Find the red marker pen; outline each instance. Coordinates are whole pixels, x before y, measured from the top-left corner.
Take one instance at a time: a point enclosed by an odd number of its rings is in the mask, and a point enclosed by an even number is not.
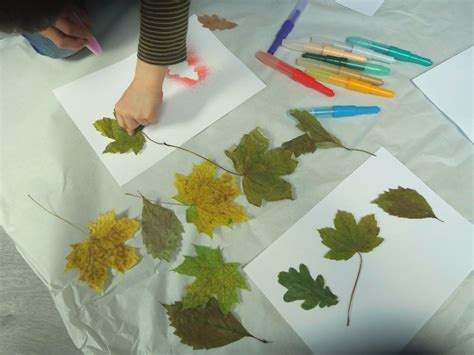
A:
[[[334,91],[327,87],[322,84],[309,75],[299,69],[295,68],[283,61],[268,53],[262,51],[258,51],[256,56],[261,62],[270,67],[282,73],[290,78],[327,96],[331,97],[335,95]]]

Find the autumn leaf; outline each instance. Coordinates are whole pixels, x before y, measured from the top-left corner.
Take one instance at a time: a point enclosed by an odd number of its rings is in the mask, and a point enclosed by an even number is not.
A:
[[[280,272],[278,275],[278,281],[280,284],[288,289],[283,298],[285,302],[292,302],[296,300],[304,300],[301,306],[304,310],[309,310],[317,306],[321,308],[328,307],[338,304],[337,296],[332,293],[329,287],[325,286],[325,282],[322,275],[318,275],[316,279],[313,279],[307,266],[301,263],[299,267],[299,273],[295,268],[290,268],[288,272]]]
[[[105,117],[94,122],[94,126],[103,136],[115,140],[108,144],[102,153],[119,153],[121,154],[129,152],[131,149],[136,155],[143,149],[145,142],[145,138],[140,130],[136,130],[135,134],[131,136],[123,129],[119,126],[117,120]]]
[[[318,149],[341,148],[350,151],[359,151],[374,156],[374,154],[370,152],[360,149],[346,147],[339,139],[326,130],[316,118],[307,111],[294,110],[290,110],[289,112],[291,116],[295,118],[298,122],[297,127],[308,135],[314,142],[317,148]]]
[[[143,242],[149,254],[156,258],[163,259],[169,262],[181,246],[184,229],[181,223],[177,217],[174,211],[163,207],[159,204],[154,204],[142,196],[143,201],[142,216],[142,234]]]
[[[166,309],[171,324],[175,329],[174,334],[180,338],[182,343],[191,346],[194,350],[203,349],[210,349],[224,346],[239,340],[244,337],[251,337],[267,344],[267,341],[257,338],[249,333],[232,313],[224,315],[220,309],[218,302],[214,299],[210,299],[206,306],[202,308],[185,309],[180,301],[172,305],[163,305]]]
[[[237,263],[225,263],[220,248],[214,249],[203,246],[195,245],[196,256],[185,256],[185,261],[173,270],[184,275],[193,276],[197,278],[191,285],[187,286],[183,302],[183,309],[194,308],[200,306],[205,306],[211,298],[216,298],[219,303],[220,310],[227,315],[234,304],[239,303],[237,292],[237,288],[250,290],[245,280],[239,270],[241,264]]]
[[[87,239],[71,245],[73,249],[70,254],[66,257],[67,262],[65,271],[69,271],[75,268],[79,268],[79,278],[93,288],[98,292],[102,291],[108,276],[108,269],[113,268],[123,273],[131,268],[137,263],[138,259],[135,249],[123,243],[132,238],[139,229],[139,221],[125,217],[116,220],[114,209],[102,215],[99,215],[95,223],[89,224],[89,235]]]
[[[204,15],[198,16],[198,21],[202,24],[204,28],[208,28],[212,31],[217,29],[222,30],[235,28],[237,25],[236,23],[230,22],[224,18],[220,17],[215,14],[211,16],[207,15]]]
[[[240,189],[236,182],[235,177],[225,173],[216,178],[216,167],[208,161],[205,161],[199,165],[195,165],[191,174],[187,176],[178,174],[177,173],[175,183],[178,193],[174,198],[185,205],[191,206],[186,210],[186,216],[187,222],[195,224],[199,232],[205,233],[212,237],[216,228],[220,226],[226,226],[230,227],[234,224],[246,221],[248,217],[242,206],[236,204],[232,201],[241,194]]]
[[[238,146],[225,151],[226,155],[231,159],[237,172],[243,175],[243,190],[249,202],[254,205],[261,206],[263,201],[276,201],[286,199],[293,199],[292,187],[289,183],[281,178],[281,176],[290,174],[295,171],[298,161],[293,158],[293,153],[282,148],[278,148],[267,150],[269,146],[269,141],[265,136],[260,128],[257,128],[243,136]]]
[[[376,204],[386,212],[391,215],[399,217],[413,219],[434,218],[440,220],[434,213],[431,207],[423,196],[413,189],[401,187],[400,186],[396,189],[391,189],[379,195],[372,203]]]
[[[313,153],[317,149],[315,141],[307,134],[304,134],[285,142],[282,144],[282,148],[291,152],[297,157],[303,154]]]
[[[323,244],[331,249],[325,254],[325,258],[335,260],[347,260],[357,253],[359,257],[359,268],[350,299],[347,320],[347,325],[350,325],[350,311],[354,294],[360,275],[362,264],[362,253],[367,253],[371,251],[381,244],[384,239],[378,236],[380,231],[373,214],[362,217],[358,223],[356,223],[354,216],[349,212],[339,210],[336,214],[334,221],[335,228],[323,228],[318,230]]]

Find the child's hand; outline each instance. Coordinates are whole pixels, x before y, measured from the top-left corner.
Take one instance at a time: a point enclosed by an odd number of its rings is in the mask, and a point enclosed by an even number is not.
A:
[[[57,47],[65,49],[79,49],[87,45],[88,41],[93,36],[89,29],[91,25],[90,20],[85,12],[79,9],[68,9],[62,13],[55,23],[39,33],[53,42]]]
[[[136,128],[141,125],[145,126],[155,122],[161,107],[163,95],[162,88],[163,81],[167,72],[167,67],[149,64],[138,59],[135,76],[131,83],[115,106],[115,114],[119,124],[123,128],[127,130],[130,135],[133,135]]]

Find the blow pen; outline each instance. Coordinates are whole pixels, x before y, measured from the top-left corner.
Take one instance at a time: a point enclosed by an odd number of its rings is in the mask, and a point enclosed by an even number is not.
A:
[[[378,106],[362,106],[346,105],[344,106],[338,105],[336,106],[326,107],[304,108],[298,110],[306,111],[318,118],[333,118],[350,117],[358,115],[375,114],[381,111]]]
[[[93,54],[97,56],[102,55],[103,51],[99,43],[96,38],[93,35],[89,40],[87,46],[86,46]],[[78,24],[84,28],[82,29],[88,29],[87,27],[78,15],[74,12],[73,11],[73,15]]]
[[[427,58],[419,56],[408,51],[394,46],[384,44],[366,39],[359,37],[347,37],[346,42],[352,45],[356,45],[374,50],[375,51],[392,57],[398,60],[407,62],[411,62],[422,65],[427,66],[432,65],[432,61]]]
[[[344,75],[353,78],[357,79],[373,84],[373,85],[380,86],[384,84],[384,82],[382,79],[363,74],[362,72],[350,69],[346,67],[340,66],[335,65],[311,59],[307,58],[300,58],[296,60],[296,64],[306,69],[311,68],[319,69],[327,71],[336,74]]]
[[[395,58],[390,56],[375,52],[375,51],[368,48],[362,47],[358,45],[353,45],[349,44],[339,41],[323,38],[324,37],[311,37],[311,41],[322,43],[320,42],[326,42],[337,48],[343,49],[347,51],[365,56],[368,60],[372,60],[385,63],[392,64],[396,62]]]
[[[319,69],[310,68],[305,71],[313,77],[318,80],[340,86],[350,90],[356,91],[364,93],[377,95],[389,98],[394,96],[394,92],[390,90],[378,87],[357,79],[350,78],[345,76],[335,74]]]
[[[282,73],[290,78],[327,96],[331,97],[335,95],[334,91],[327,87],[323,85],[309,75],[298,69],[293,67],[290,65],[268,53],[262,51],[258,51],[256,55],[257,59],[266,65]]]
[[[282,42],[288,35],[292,30],[298,18],[303,11],[306,7],[308,3],[308,0],[298,0],[298,1],[294,9],[286,20],[282,25],[275,38],[271,46],[267,52],[273,55],[280,46]]]
[[[333,56],[327,56],[310,53],[304,53],[302,56],[305,58],[309,58],[320,61],[336,65],[344,66],[352,69],[361,71],[367,74],[372,75],[385,76],[390,74],[390,68],[385,67],[381,65],[370,63],[363,63],[355,61],[350,60],[346,58],[342,58]]]
[[[345,58],[357,61],[363,62],[367,62],[367,57],[357,54],[352,53],[339,48],[337,48],[327,44],[322,44],[314,42],[307,42],[295,40],[288,40],[286,39],[282,41],[282,46],[292,50],[303,52],[307,52],[320,55],[328,55]]]

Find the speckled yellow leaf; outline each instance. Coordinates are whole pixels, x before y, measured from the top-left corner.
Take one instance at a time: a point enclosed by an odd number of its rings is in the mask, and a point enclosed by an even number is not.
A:
[[[236,204],[232,201],[242,193],[234,177],[226,173],[216,178],[216,167],[209,162],[205,161],[199,165],[195,165],[191,174],[186,176],[179,174],[176,175],[175,185],[179,193],[173,198],[186,205],[190,206],[186,212],[186,216],[187,222],[195,224],[199,232],[205,233],[212,237],[216,228],[220,226],[231,226],[236,223],[240,223],[246,221],[248,217],[242,206]]]
[[[65,270],[69,271],[75,268],[79,268],[79,278],[93,288],[98,292],[102,291],[108,276],[108,272],[109,268],[113,268],[121,272],[125,272],[136,264],[138,259],[135,249],[123,243],[132,238],[138,230],[140,225],[138,221],[124,217],[116,220],[115,211],[113,210],[99,216],[95,222],[89,224],[89,235],[87,239],[71,245],[73,249],[70,254],[66,257],[67,262]]]

